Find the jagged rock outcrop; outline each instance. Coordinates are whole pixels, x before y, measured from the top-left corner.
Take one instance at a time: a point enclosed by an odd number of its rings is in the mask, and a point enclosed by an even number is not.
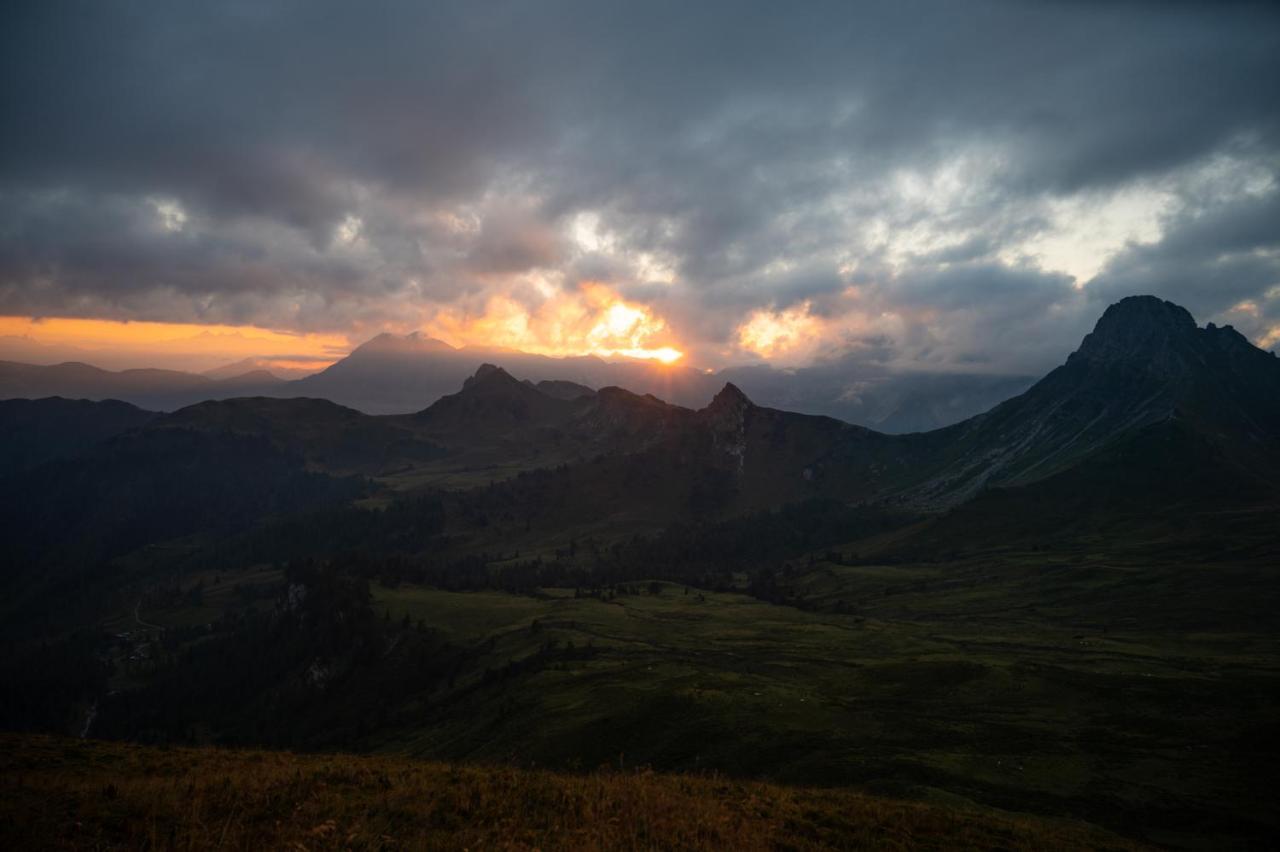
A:
[[[714,448],[730,457],[739,472],[744,471],[747,448],[747,418],[754,406],[747,396],[732,383],[726,383],[706,408],[700,410],[699,415],[710,431]]]

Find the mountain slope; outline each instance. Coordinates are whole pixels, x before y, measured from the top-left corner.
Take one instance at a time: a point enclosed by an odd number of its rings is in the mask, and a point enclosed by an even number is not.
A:
[[[473,375],[465,380],[461,391],[443,397],[415,416],[414,421],[433,433],[452,434],[460,438],[472,438],[480,434],[490,435],[553,425],[567,419],[575,408],[574,400],[546,393],[537,387],[518,380],[502,368],[487,363],[481,365]]]
[[[153,423],[155,429],[175,428],[192,429],[215,433],[263,436],[284,451],[301,457],[311,466],[333,473],[358,473],[375,474],[390,466],[434,459],[443,454],[442,448],[390,418],[373,417],[322,399],[255,397],[203,402],[180,410]]]
[[[273,444],[265,435],[173,427],[151,426],[117,435],[72,458],[55,460],[0,480],[0,513],[9,528],[0,555],[4,583],[14,579],[9,573],[33,569],[42,564],[58,565],[73,571],[93,570],[101,560],[126,553],[137,547],[203,531],[225,532],[248,527],[269,515],[300,511],[348,501],[364,492],[362,483],[309,470],[301,457]]]
[[[1240,470],[1273,470],[1280,462],[1280,360],[1258,349],[1231,328],[1198,328],[1190,314],[1180,307],[1149,296],[1129,297],[1111,306],[1069,360],[1024,393],[979,416],[934,434],[943,445],[935,474],[912,492],[917,500],[954,504],[990,485],[1020,485],[1040,480],[1066,469],[1124,437],[1154,424],[1181,419]]]

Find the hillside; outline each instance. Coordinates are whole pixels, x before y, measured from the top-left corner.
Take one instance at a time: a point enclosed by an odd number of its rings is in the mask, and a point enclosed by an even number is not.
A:
[[[58,458],[81,453],[103,440],[152,421],[157,416],[127,403],[114,400],[95,402],[54,397],[45,399],[13,399],[0,401],[0,476],[13,472],[28,469]]]
[[[9,848],[175,848],[438,849],[442,848],[743,850],[844,848],[1037,850],[1079,848],[1121,850],[1142,848],[1086,824],[1048,820],[975,808],[893,800],[854,793],[617,768],[575,775],[493,766],[463,766],[387,757],[311,756],[274,752],[152,748],[91,741],[0,735],[0,836]]]
[[[156,421],[152,431],[164,429],[190,429],[212,434],[258,435],[268,438],[275,446],[302,457],[315,468],[338,474],[357,472],[373,475],[404,464],[424,462],[442,456],[442,449],[396,421],[370,416],[322,399],[253,397],[204,402],[181,409]]]

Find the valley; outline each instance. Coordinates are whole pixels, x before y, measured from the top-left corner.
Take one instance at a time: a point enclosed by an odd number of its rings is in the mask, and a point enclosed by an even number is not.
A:
[[[601,590],[546,587],[524,594],[499,591],[449,591],[406,583],[370,585],[372,614],[391,625],[423,625],[469,655],[447,681],[378,710],[382,720],[346,745],[363,751],[472,763],[505,763],[580,771],[620,765],[846,787],[943,806],[1028,813],[1087,821],[1132,838],[1172,846],[1259,842],[1276,830],[1266,786],[1274,771],[1267,753],[1280,700],[1280,642],[1273,628],[1279,593],[1273,559],[1225,562],[1135,556],[1152,545],[1149,532],[1118,552],[1088,539],[1061,550],[990,548],[950,561],[847,561],[838,552],[801,557],[783,579],[792,605],[770,603],[739,590],[712,591],[670,582],[632,582]],[[245,605],[228,589],[284,582],[277,572],[223,575],[213,594],[205,576],[203,604],[148,607],[146,619],[179,631]],[[336,673],[331,689],[362,688]],[[307,745],[284,734],[280,744]]]

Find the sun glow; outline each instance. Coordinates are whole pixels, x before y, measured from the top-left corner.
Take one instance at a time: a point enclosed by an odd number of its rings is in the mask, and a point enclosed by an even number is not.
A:
[[[665,364],[671,364],[684,357],[682,352],[670,347],[661,347],[656,349],[645,349],[619,350],[618,353],[632,358],[657,360]]]
[[[665,321],[648,306],[627,302],[607,285],[591,282],[569,292],[555,291],[532,306],[507,295],[491,295],[480,311],[472,313],[455,310],[442,310],[426,327],[426,332],[457,346],[510,348],[555,357],[594,355],[605,357],[620,356],[671,364],[680,360],[684,354],[674,343]]]

